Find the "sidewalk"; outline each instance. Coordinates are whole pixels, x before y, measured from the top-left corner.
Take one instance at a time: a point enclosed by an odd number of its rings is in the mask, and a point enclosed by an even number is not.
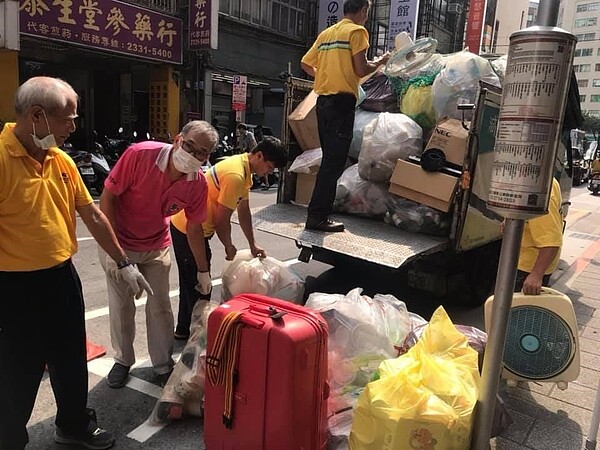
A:
[[[514,423],[499,437],[491,441],[493,450],[553,450],[579,450],[584,449],[590,426],[600,374],[600,240],[596,234],[600,223],[594,217],[589,217],[588,223],[579,225],[590,229],[579,229],[575,227],[565,235],[565,246],[574,244],[568,240],[581,238],[581,234],[587,234],[588,245],[581,255],[573,261],[551,286],[568,295],[573,303],[579,327],[579,340],[581,360],[581,371],[577,380],[569,385],[565,391],[559,390],[554,383],[539,383],[529,382],[521,383],[515,388],[503,387],[500,393],[506,403]]]

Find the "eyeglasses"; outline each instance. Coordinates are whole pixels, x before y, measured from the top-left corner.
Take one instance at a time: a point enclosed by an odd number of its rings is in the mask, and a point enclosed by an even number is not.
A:
[[[212,151],[204,147],[196,148],[188,141],[181,139],[181,145],[183,149],[197,159],[201,161],[205,161]]]

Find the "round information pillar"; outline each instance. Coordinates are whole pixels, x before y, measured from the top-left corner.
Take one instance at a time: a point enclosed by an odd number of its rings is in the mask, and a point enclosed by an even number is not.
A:
[[[536,26],[516,32],[511,35],[499,117],[488,201],[488,207],[506,218],[525,220],[545,214],[548,207],[555,158],[559,142],[576,41],[575,36],[561,28]]]

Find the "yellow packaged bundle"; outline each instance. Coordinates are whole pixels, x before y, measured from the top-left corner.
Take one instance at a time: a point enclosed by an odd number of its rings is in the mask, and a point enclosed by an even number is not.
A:
[[[419,342],[405,354],[397,358],[383,361],[379,367],[379,379],[368,384],[360,396],[355,410],[350,438],[350,449],[355,450],[469,450],[474,407],[477,401],[480,379],[478,368],[478,354],[469,345],[466,337],[455,328],[444,309],[440,306],[433,315]]]

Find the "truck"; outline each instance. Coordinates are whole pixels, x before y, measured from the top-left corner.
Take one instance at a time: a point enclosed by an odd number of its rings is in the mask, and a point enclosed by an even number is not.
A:
[[[253,223],[255,229],[294,240],[300,251],[298,260],[307,262],[312,259],[346,270],[347,274],[371,273],[384,274],[394,282],[408,287],[415,292],[425,292],[442,303],[452,303],[467,306],[480,305],[493,291],[501,245],[501,223],[504,218],[487,208],[486,202],[494,157],[493,151],[501,98],[501,88],[481,82],[475,104],[466,106],[462,104],[462,109],[471,109],[473,114],[468,127],[467,147],[461,173],[452,203],[450,232],[448,236],[438,237],[402,230],[386,223],[352,215],[334,216],[335,220],[343,221],[347,230],[342,233],[323,233],[304,229],[306,207],[295,203],[297,184],[297,173],[282,170],[275,204],[252,209]],[[286,82],[282,134],[282,142],[288,149],[291,162],[302,151],[289,125],[288,116],[312,90],[312,82],[289,76]],[[557,163],[557,170],[564,166]]]

